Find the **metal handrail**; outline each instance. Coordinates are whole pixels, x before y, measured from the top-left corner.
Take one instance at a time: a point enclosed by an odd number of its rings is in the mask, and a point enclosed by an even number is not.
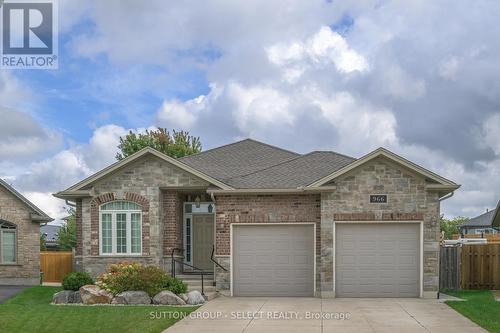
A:
[[[181,264],[192,268],[198,271],[201,276],[201,293],[204,297],[205,296],[204,291],[204,277],[205,271],[199,268],[192,265],[188,264],[181,260],[175,259],[174,256],[174,252],[177,250],[181,252],[183,251],[183,249],[177,248],[173,248],[171,252],[171,274],[175,279],[176,273],[175,264],[176,262]]]
[[[214,258],[214,256],[215,246],[213,245],[211,256],[211,261],[215,263],[218,267],[227,272],[227,269],[225,268],[217,262]]]

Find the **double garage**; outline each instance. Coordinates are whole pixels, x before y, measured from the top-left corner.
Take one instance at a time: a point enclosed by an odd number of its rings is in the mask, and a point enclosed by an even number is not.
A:
[[[394,223],[367,222],[359,223],[344,223],[336,222],[333,228],[334,249],[333,253],[334,263],[333,282],[336,297],[421,297],[421,268],[422,264],[421,223],[408,222]],[[316,264],[317,250],[315,225],[311,223],[301,223],[277,224],[233,224],[231,234],[232,261],[231,268],[232,296],[275,296],[314,297],[316,288]]]

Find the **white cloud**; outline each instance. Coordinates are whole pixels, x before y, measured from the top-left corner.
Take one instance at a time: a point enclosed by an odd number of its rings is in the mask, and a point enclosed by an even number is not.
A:
[[[366,59],[356,51],[349,47],[345,39],[336,32],[327,27],[321,27],[317,32],[305,41],[295,41],[291,43],[278,43],[266,48],[267,55],[270,62],[276,65],[284,68],[284,76],[287,82],[295,83],[305,71],[311,68],[316,68],[327,69],[333,65],[340,73],[363,72],[369,70],[369,65]]]

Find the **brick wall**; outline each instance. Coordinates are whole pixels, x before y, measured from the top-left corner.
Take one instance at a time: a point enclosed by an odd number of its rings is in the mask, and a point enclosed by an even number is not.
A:
[[[183,231],[182,216],[183,212],[182,205],[182,199],[177,191],[162,191],[163,205],[163,215],[164,225],[163,240],[164,254],[169,256],[173,248],[183,248]]]
[[[0,219],[16,225],[17,244],[16,248],[17,254],[17,263],[13,265],[9,264],[0,264],[0,284],[33,285],[39,283],[40,261],[40,226],[38,222],[33,222],[30,215],[31,211],[25,204],[2,187],[0,187]]]
[[[230,255],[230,223],[286,223],[309,222],[316,223],[317,243],[318,245],[317,250],[318,254],[320,250],[320,234],[321,230],[320,221],[321,217],[320,210],[320,198],[319,194],[291,194],[287,195],[221,195],[216,197],[216,255]]]

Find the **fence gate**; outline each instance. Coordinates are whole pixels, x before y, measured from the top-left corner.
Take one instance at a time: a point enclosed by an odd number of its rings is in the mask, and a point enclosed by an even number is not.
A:
[[[62,282],[63,277],[67,274],[73,271],[73,253],[65,251],[40,251],[40,268],[43,273],[43,282]]]
[[[456,246],[454,247],[440,247],[440,290],[447,289],[451,289],[455,290],[460,289],[461,285],[461,246]]]

